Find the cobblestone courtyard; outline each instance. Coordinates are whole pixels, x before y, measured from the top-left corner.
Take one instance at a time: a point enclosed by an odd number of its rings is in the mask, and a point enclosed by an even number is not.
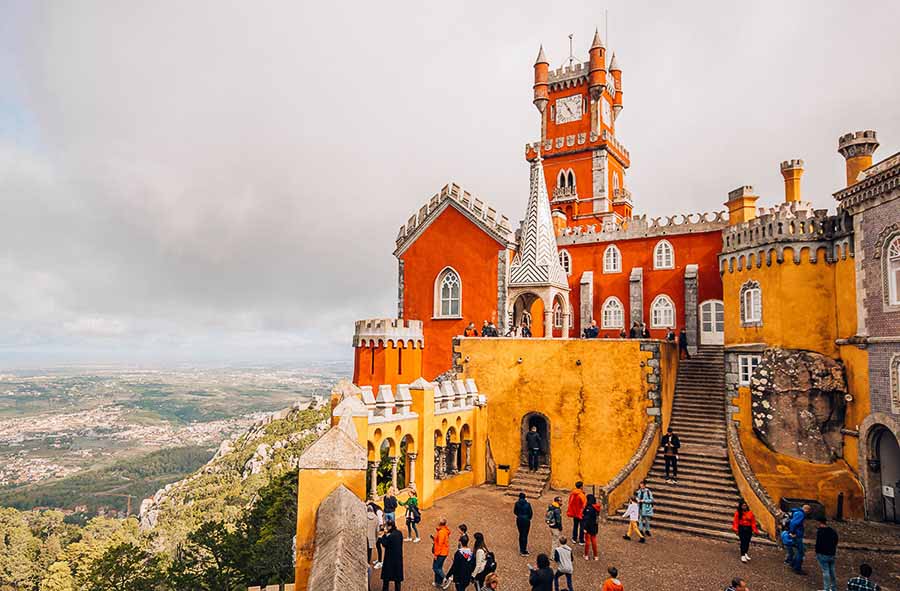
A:
[[[659,589],[679,589],[703,591],[722,591],[734,576],[745,577],[752,591],[792,591],[821,589],[821,575],[813,553],[808,549],[804,566],[807,576],[794,575],[782,562],[783,554],[779,547],[751,545],[751,562],[745,565],[739,561],[737,542],[733,544],[658,529],[645,545],[622,540],[623,528],[619,522],[609,522],[601,526],[599,538],[600,560],[587,562],[579,555],[583,547],[577,546],[573,587],[579,591],[599,591],[609,565],[617,566],[626,591],[647,591]],[[550,537],[543,518],[546,507],[553,495],[548,493],[532,503],[535,515],[529,545],[531,556],[526,558],[518,556],[516,531],[512,512],[513,498],[504,496],[491,485],[465,490],[437,502],[434,507],[424,512],[420,526],[421,543],[404,543],[404,589],[417,591],[431,589],[431,563],[429,534],[433,532],[440,517],[445,516],[452,531],[451,548],[455,548],[458,523],[467,523],[470,535],[478,530],[484,533],[487,543],[496,556],[502,591],[529,591],[527,561],[534,562],[537,553],[549,551]],[[856,551],[843,551],[839,547],[837,565],[839,589],[846,589],[846,582],[863,560],[875,568],[875,579],[885,591],[900,591],[900,556]],[[563,525],[570,530],[572,522],[566,518]],[[372,585],[373,589],[381,589],[379,580]]]

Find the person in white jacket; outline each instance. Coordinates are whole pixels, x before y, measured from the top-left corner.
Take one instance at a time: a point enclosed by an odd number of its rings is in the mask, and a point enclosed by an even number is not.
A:
[[[489,574],[486,570],[489,550],[485,543],[483,534],[477,531],[474,535],[474,545],[473,545],[475,565],[472,573],[472,577],[475,584],[476,591],[483,589],[485,577]]]
[[[627,532],[622,538],[630,541],[632,532],[636,533],[639,538],[639,543],[645,543],[645,538],[638,527],[639,515],[639,506],[635,497],[632,495],[622,517],[624,517],[629,520],[629,527]]]
[[[566,580],[566,589],[570,591],[573,589],[572,581],[573,567],[572,551],[571,547],[566,544],[567,540],[564,536],[559,538],[559,545],[554,549],[553,558],[557,565],[557,569],[554,578],[554,591],[559,591],[559,578],[564,576]]]

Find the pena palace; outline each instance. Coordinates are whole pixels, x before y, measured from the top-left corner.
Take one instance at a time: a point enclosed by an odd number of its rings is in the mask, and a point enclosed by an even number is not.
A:
[[[398,264],[397,317],[359,320],[354,328],[354,379],[332,395],[333,428],[301,458],[297,582],[315,573],[316,506],[380,496],[388,487],[416,491],[423,509],[456,490],[487,483],[537,497],[549,489],[567,490],[578,479],[592,486],[612,516],[644,478],[656,493],[655,525],[729,540],[734,503],[743,497],[758,516],[764,535],[774,539],[781,516],[799,500],[812,502],[830,517],[900,522],[895,495],[900,483],[900,152],[872,163],[879,142],[873,130],[846,133],[835,144],[846,171],[846,186],[834,187],[834,212],[813,207],[800,190],[804,161],[792,157],[779,163],[785,192],[762,205],[753,187],[739,179],[709,201],[723,210],[652,218],[638,213],[626,179],[631,155],[615,132],[624,107],[623,71],[596,32],[584,62],[572,58],[554,69],[541,47],[533,67],[533,100],[538,116],[540,139],[525,145],[524,155],[530,166],[530,193],[522,196],[523,220],[517,225],[482,199],[452,182],[417,207],[400,227],[394,247]],[[682,439],[677,490],[662,476],[659,440],[671,426]],[[539,473],[523,471],[525,432],[536,426],[544,444]],[[685,354],[666,336],[684,330],[688,346]],[[481,334],[486,323],[496,327],[496,337]],[[330,499],[343,486],[353,495]],[[583,338],[595,322],[597,338]]]

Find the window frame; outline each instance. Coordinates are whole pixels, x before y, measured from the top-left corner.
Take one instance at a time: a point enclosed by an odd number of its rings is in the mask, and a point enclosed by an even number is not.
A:
[[[433,319],[460,319],[463,317],[462,312],[462,284],[461,275],[452,266],[446,266],[438,274],[435,280],[434,291],[434,300]],[[450,313],[446,314],[443,313],[444,303],[445,299],[443,295],[444,282],[451,276],[455,277],[458,291],[458,298],[452,298],[452,290],[449,299]],[[457,314],[452,314],[452,306],[454,299],[457,303]]]
[[[650,307],[650,328],[662,329],[675,328],[677,321],[677,308],[672,298],[666,294],[659,294],[653,300]],[[662,322],[658,322],[656,317],[657,309],[664,302],[668,302],[669,306],[668,308],[671,309],[671,321]]]
[[[565,272],[566,276],[571,276],[572,272],[572,258],[570,253],[565,249],[560,249],[558,255],[560,264]]]
[[[604,301],[601,307],[601,328],[606,330],[625,329],[625,308],[620,299],[614,296],[609,296]],[[607,313],[610,312],[610,307],[614,304],[617,308],[617,312],[619,312],[619,316],[620,324],[610,324],[607,320]]]
[[[559,302],[555,302],[553,306],[553,324],[554,328],[563,328],[563,313],[561,305]]]
[[[662,239],[657,242],[654,248],[653,257],[654,269],[675,269],[675,249],[671,242],[665,239]],[[668,251],[669,261],[667,265],[663,259],[663,264],[660,263],[662,247],[667,247]]]
[[[622,273],[622,253],[616,244],[611,244],[604,250],[603,257],[603,273],[607,274]],[[608,265],[610,253],[614,254],[616,264],[612,269]]]
[[[900,234],[893,237],[887,244],[883,255],[885,262],[883,272],[885,276],[887,287],[887,306],[900,306]]]
[[[763,325],[763,304],[761,287],[758,281],[753,280],[749,280],[741,286],[739,294],[740,302],[740,318],[742,327],[759,327]]]
[[[753,373],[760,364],[762,355],[758,354],[740,354],[738,357],[738,386],[750,386]]]

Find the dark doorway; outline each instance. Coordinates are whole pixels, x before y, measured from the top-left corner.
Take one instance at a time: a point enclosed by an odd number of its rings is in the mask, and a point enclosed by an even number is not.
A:
[[[530,430],[532,426],[537,428],[537,432],[540,436],[541,442],[541,455],[539,461],[540,465],[550,466],[550,431],[548,418],[542,414],[537,412],[533,412],[525,415],[522,420],[521,429],[521,463],[527,465],[528,461],[528,452],[526,442],[526,435]]]

